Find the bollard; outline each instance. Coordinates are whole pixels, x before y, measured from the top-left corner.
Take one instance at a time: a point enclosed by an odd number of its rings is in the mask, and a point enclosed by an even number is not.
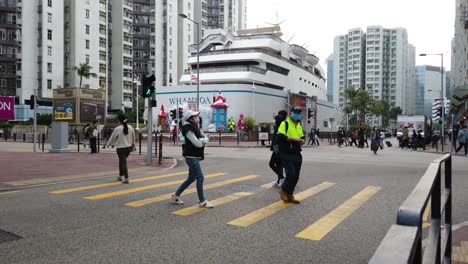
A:
[[[141,155],[141,149],[142,143],[141,138],[142,134],[143,133],[139,132],[139,155]]]
[[[42,152],[44,152],[44,148],[45,138],[45,134],[42,134]]]
[[[78,146],[77,150],[79,154],[80,151],[80,135],[78,132],[77,137],[77,148]]]
[[[97,138],[97,153],[100,153],[100,133],[98,133]]]
[[[14,133],[13,137],[15,142],[16,142],[17,137],[17,133]]]
[[[27,141],[26,140],[26,133],[23,133],[23,142]]]
[[[219,145],[221,145],[221,140],[222,142],[221,135],[221,130],[219,130]]]
[[[158,141],[157,143],[158,139],[157,141],[158,137],[158,133],[156,131],[155,133],[155,140],[154,138],[155,146],[155,157],[157,157],[158,151],[157,153],[158,147]],[[162,133],[161,135],[161,141],[162,139]]]
[[[159,160],[158,158],[159,165],[161,165],[162,159],[163,158],[162,155],[163,142],[162,144],[163,138],[162,134],[160,135],[159,146]],[[156,139],[158,138],[155,138],[155,141],[157,141]]]
[[[239,147],[239,132],[236,133],[237,137],[237,144]]]

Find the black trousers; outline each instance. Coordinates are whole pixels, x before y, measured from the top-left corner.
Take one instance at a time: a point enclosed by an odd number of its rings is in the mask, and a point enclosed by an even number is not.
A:
[[[461,150],[462,147],[464,147],[465,155],[467,155],[467,151],[468,145],[467,147],[468,143],[459,143],[459,147],[456,149],[455,153],[456,153],[460,150]]]
[[[282,186],[282,190],[288,194],[292,195],[298,182],[300,174],[300,172],[302,164],[302,155],[299,153],[295,154],[288,154],[288,157],[282,158],[282,163],[286,173],[286,177],[284,181]]]
[[[119,176],[124,176],[125,178],[129,178],[128,177],[127,158],[130,154],[132,150],[132,147],[129,147],[125,148],[119,148],[117,149],[117,153],[119,160]]]
[[[283,169],[282,162],[278,154],[274,152],[273,152],[270,159],[269,165],[270,167],[275,173],[278,177],[278,181],[277,179],[278,183],[280,179],[284,179],[283,173]]]
[[[89,141],[90,139],[90,143],[91,153],[97,153],[97,139],[95,138],[90,138]]]

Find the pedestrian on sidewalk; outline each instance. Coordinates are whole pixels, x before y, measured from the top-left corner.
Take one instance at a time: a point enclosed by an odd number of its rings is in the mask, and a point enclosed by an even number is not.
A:
[[[269,164],[270,168],[274,171],[277,176],[277,180],[272,183],[273,187],[280,188],[282,186],[284,179],[282,162],[279,156],[279,152],[278,139],[277,133],[280,125],[286,119],[287,113],[285,110],[282,110],[277,113],[279,114],[275,116],[275,123],[273,135],[271,143],[271,148],[269,149],[273,152],[272,153]]]
[[[89,137],[89,141],[91,150],[90,154],[96,154],[97,152],[97,139],[98,133],[97,122],[95,119],[92,123],[92,124],[88,129]]]
[[[292,115],[286,120],[282,122],[278,130],[277,136],[278,136],[279,151],[281,160],[286,173],[286,177],[279,192],[281,199],[285,202],[297,204],[301,203],[293,197],[293,193],[299,179],[302,163],[301,146],[305,144],[305,139],[300,121],[301,119],[301,109],[295,106],[292,110]]]
[[[457,138],[457,139],[459,143],[459,147],[456,149],[455,154],[464,146],[465,156],[468,156],[467,154],[468,142],[467,138],[468,134],[467,126],[466,125],[462,125],[462,129],[461,127],[458,133]]]
[[[181,205],[185,203],[180,198],[180,196],[187,187],[196,180],[196,187],[199,200],[199,207],[212,208],[215,206],[205,199],[203,192],[203,188],[204,176],[199,161],[204,159],[204,148],[209,141],[202,131],[199,126],[199,113],[188,109],[183,116],[183,121],[182,132],[185,142],[182,146],[182,153],[189,168],[189,174],[187,179],[183,182],[172,196],[174,203]]]
[[[116,179],[124,184],[129,184],[128,177],[129,179],[127,164],[127,159],[130,154],[135,148],[135,131],[131,126],[127,124],[127,121],[124,115],[119,115],[118,119],[120,126],[116,127],[113,132],[106,144],[107,147],[111,146],[115,146],[116,150],[119,160],[119,175]],[[125,178],[122,182],[122,175]]]
[[[309,136],[309,139],[307,145],[314,145],[315,143],[315,130],[316,129],[312,128],[311,129],[308,136]]]
[[[83,147],[85,150],[87,143],[89,147],[89,133],[88,131],[90,127],[90,125],[88,122],[83,128],[83,132],[84,138],[83,143]]]
[[[380,140],[380,134],[374,125],[372,132],[371,133],[371,151],[373,151],[375,155],[376,155],[379,148]]]

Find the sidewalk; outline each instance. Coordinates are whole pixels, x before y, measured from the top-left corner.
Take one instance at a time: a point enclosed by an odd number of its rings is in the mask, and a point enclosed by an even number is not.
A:
[[[79,153],[74,152],[68,153],[56,153],[24,151],[9,151],[4,149],[4,144],[0,144],[0,166],[1,170],[0,183],[0,191],[54,183],[110,176],[118,176],[118,159],[115,150],[111,153],[89,154],[89,150]],[[168,159],[163,159],[161,165],[158,164],[158,160],[153,158],[152,166],[146,166],[146,156],[141,156],[133,154],[128,157],[128,164],[129,172],[133,173],[145,171],[159,171],[174,166],[176,161],[172,158]]]
[[[454,225],[452,236],[452,264],[464,264],[468,263],[468,222],[466,222],[459,225],[455,226]]]

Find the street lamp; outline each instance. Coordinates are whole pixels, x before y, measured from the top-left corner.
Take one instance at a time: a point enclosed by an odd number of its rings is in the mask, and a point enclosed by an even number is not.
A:
[[[199,87],[200,83],[199,72],[199,56],[200,50],[199,52],[200,42],[200,32],[199,23],[187,17],[187,15],[181,13],[181,14],[178,15],[183,19],[186,19],[192,22],[196,25],[197,29],[197,44],[196,42],[197,48],[197,111],[200,111],[199,106]]]
[[[422,53],[424,54],[419,54],[419,56],[441,56],[441,69],[440,67],[441,75],[441,92],[440,90],[441,95],[440,96],[442,101],[441,126],[441,134],[442,148],[442,152],[444,152],[445,136],[444,138],[445,123],[444,125],[445,113],[445,103],[443,89],[443,64],[443,53],[430,54]]]

